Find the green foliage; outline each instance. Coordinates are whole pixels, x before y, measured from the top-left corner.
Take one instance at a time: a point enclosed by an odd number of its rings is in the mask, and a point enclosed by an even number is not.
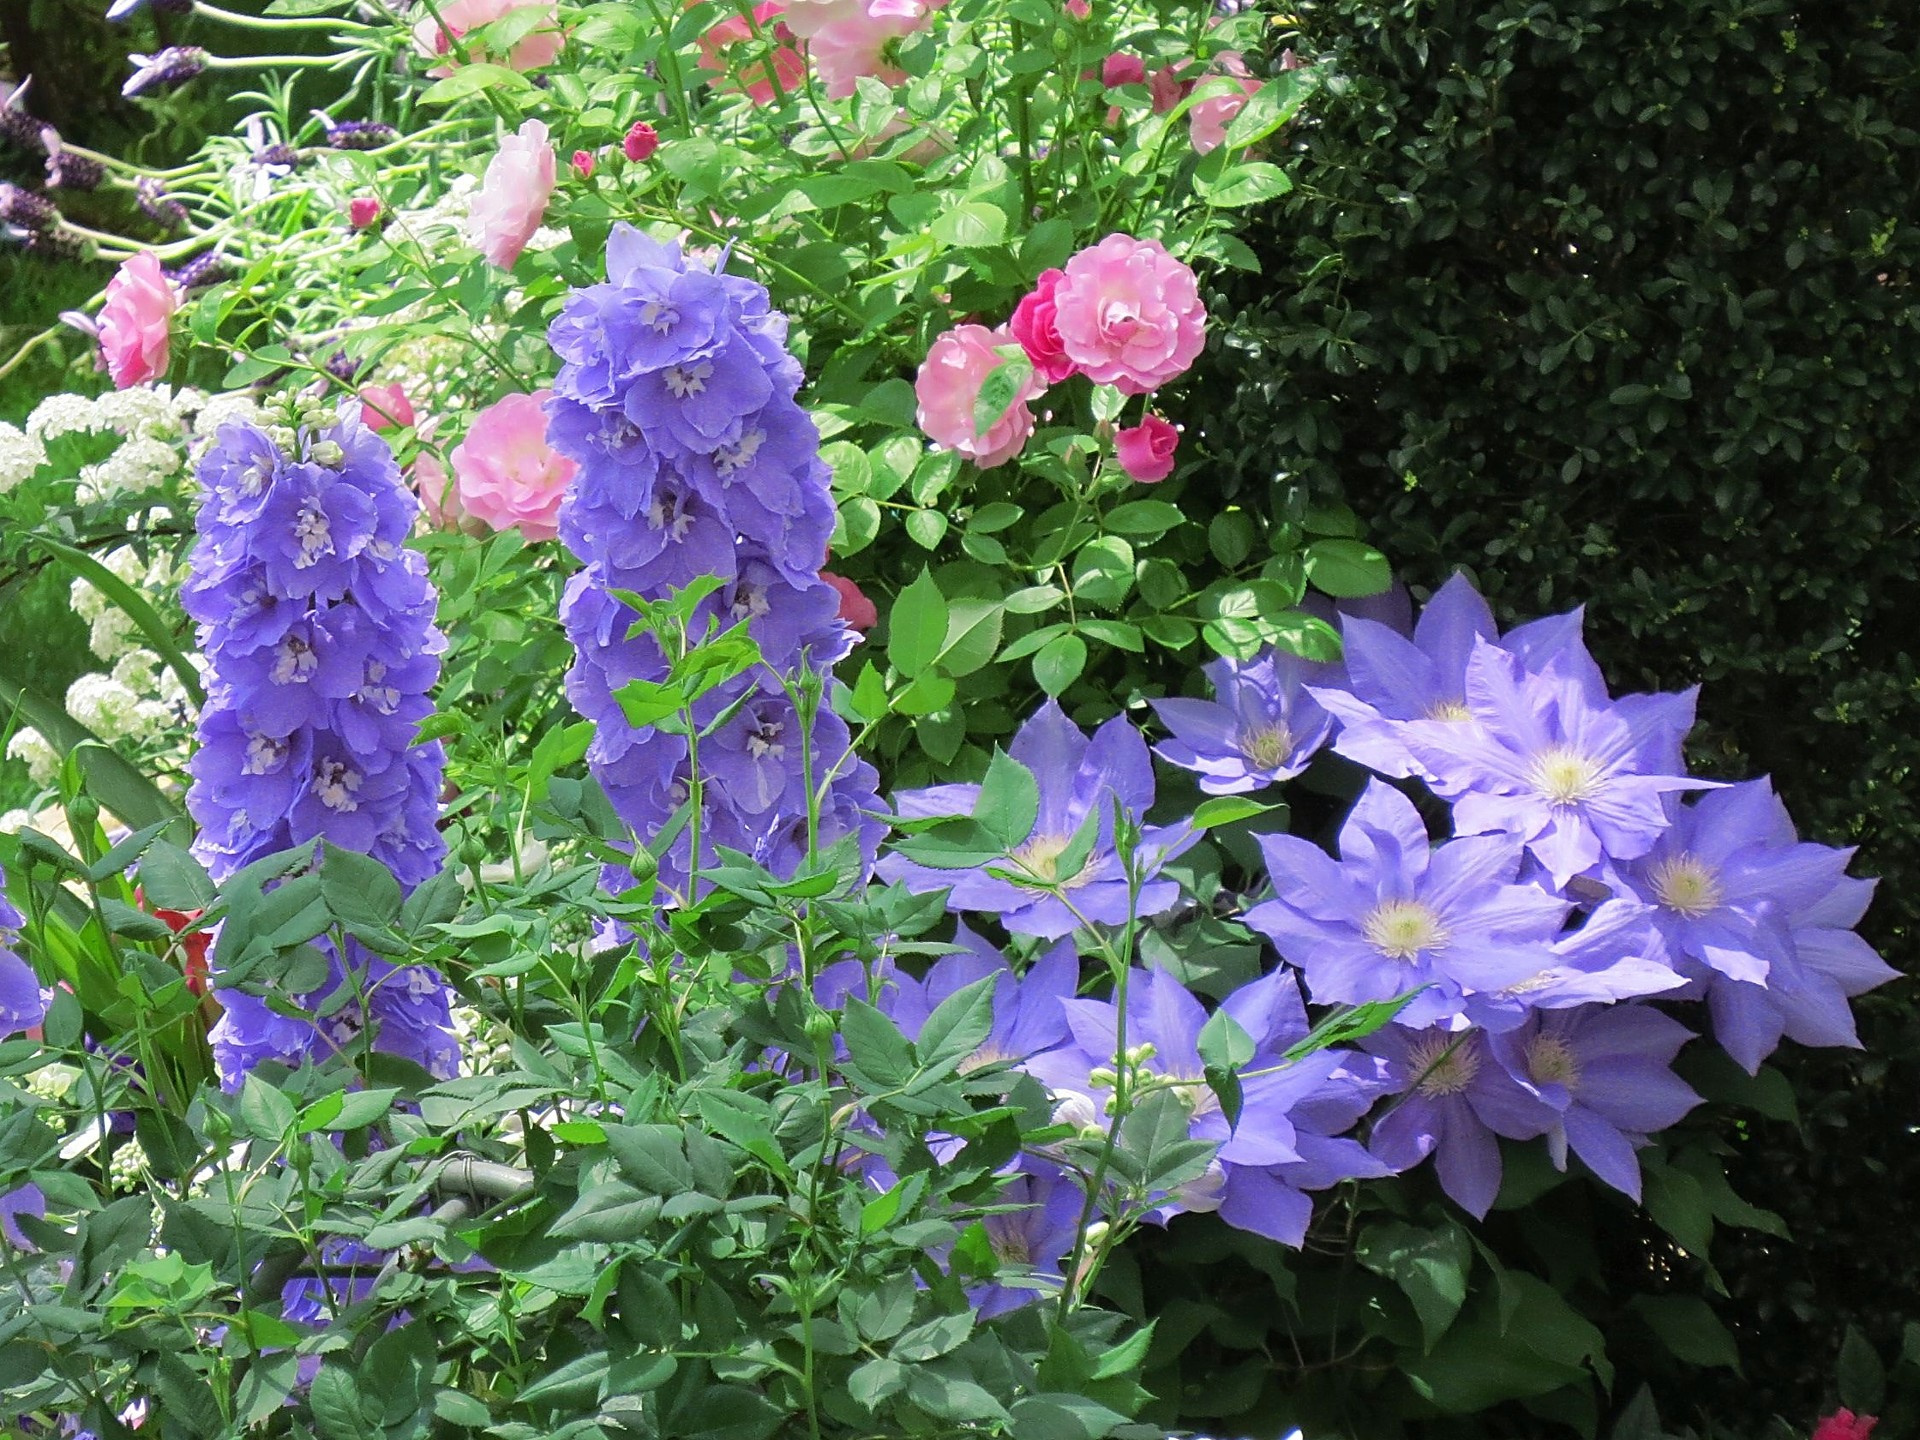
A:
[[[1226,507],[1282,481],[1349,505],[1418,586],[1467,564],[1507,620],[1585,604],[1594,654],[1622,690],[1704,685],[1695,760],[1710,773],[1769,773],[1812,839],[1861,844],[1867,869],[1900,876],[1920,862],[1920,816],[1908,778],[1920,758],[1910,719],[1917,676],[1907,627],[1919,557],[1908,518],[1920,503],[1912,278],[1920,253],[1920,102],[1901,5],[1795,6],[1784,0],[1686,0],[1654,7],[1613,0],[1463,0],[1383,5],[1309,0],[1289,41],[1323,80],[1287,196],[1255,213],[1244,235],[1262,266],[1259,281],[1225,277],[1239,323],[1219,355],[1207,435]],[[1884,1350],[1896,1346],[1913,1286],[1906,1207],[1862,1202],[1913,1190],[1905,1133],[1920,1033],[1897,987],[1861,1006],[1871,1060],[1791,1059],[1803,1115],[1739,1125],[1721,1137],[1738,1191],[1787,1218],[1792,1247],[1761,1233],[1715,1252],[1730,1291],[1711,1303],[1739,1340],[1742,1368],[1686,1372],[1646,1357],[1666,1415],[1712,1414],[1756,1432],[1764,1414],[1816,1414],[1850,1318]],[[1594,1216],[1600,1233],[1580,1238],[1623,1268],[1710,1280],[1696,1233],[1682,1261],[1662,1254],[1622,1211]],[[1882,887],[1867,934],[1896,957],[1918,918],[1911,887]],[[1706,1203],[1670,1170],[1648,1198],[1677,1238]],[[1728,1348],[1689,1322],[1690,1365],[1722,1365]],[[1642,1307],[1632,1315],[1677,1337],[1691,1311]]]

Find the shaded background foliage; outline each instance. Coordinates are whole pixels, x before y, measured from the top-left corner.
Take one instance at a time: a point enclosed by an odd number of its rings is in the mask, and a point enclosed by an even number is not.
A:
[[[1297,189],[1245,233],[1264,267],[1226,297],[1245,317],[1246,346],[1213,354],[1195,392],[1233,396],[1203,421],[1230,495],[1268,484],[1277,467],[1322,496],[1347,500],[1416,591],[1467,564],[1508,621],[1586,603],[1593,651],[1620,689],[1705,685],[1693,762],[1707,774],[1770,773],[1809,838],[1863,847],[1856,870],[1886,877],[1864,930],[1902,968],[1920,899],[1902,880],[1920,867],[1913,617],[1920,608],[1920,313],[1912,289],[1920,235],[1920,75],[1904,2],[1799,7],[1784,0],[1463,0],[1392,4],[1306,0],[1292,42],[1326,82],[1294,139]],[[1866,1055],[1802,1051],[1782,1057],[1799,1093],[1801,1122],[1729,1129],[1734,1188],[1788,1220],[1793,1243],[1725,1230],[1713,1256],[1732,1293],[1716,1306],[1739,1338],[1744,1370],[1671,1380],[1662,1409],[1681,1416],[1705,1408],[1758,1433],[1766,1415],[1809,1415],[1833,1394],[1835,1357],[1849,1323],[1890,1354],[1917,1307],[1913,1196],[1920,1193],[1912,1098],[1920,1078],[1920,1021],[1905,985],[1861,1002]],[[1624,1211],[1595,1213],[1603,1251],[1642,1246]]]

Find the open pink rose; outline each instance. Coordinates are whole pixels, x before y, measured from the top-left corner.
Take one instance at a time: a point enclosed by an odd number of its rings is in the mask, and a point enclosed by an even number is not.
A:
[[[1219,73],[1208,76],[1204,84],[1208,90],[1222,90],[1220,94],[1207,94],[1193,104],[1188,111],[1191,143],[1198,154],[1207,154],[1224,143],[1229,125],[1245,106],[1250,97],[1261,89],[1261,82],[1252,76],[1237,53],[1227,52],[1218,57]],[[1235,88],[1228,89],[1223,81],[1231,82]]]
[[[916,21],[900,16],[863,14],[853,19],[827,26],[808,42],[808,50],[829,99],[844,99],[854,94],[859,78],[872,77],[892,87],[904,82],[907,73],[887,58],[888,47],[917,28]]]
[[[1117,430],[1114,436],[1117,457],[1124,471],[1136,482],[1155,483],[1165,479],[1172,472],[1178,439],[1177,428],[1160,416],[1148,413],[1138,425]]]
[[[541,222],[557,179],[557,158],[551,146],[547,126],[536,118],[524,121],[516,134],[505,137],[494,157],[489,161],[479,190],[473,197],[468,224],[468,239],[493,265],[510,270]]]
[[[162,377],[169,366],[169,324],[179,302],[155,254],[144,251],[127,259],[107,286],[99,323],[99,336],[105,364],[116,388],[125,388]]]
[[[488,57],[467,55],[467,47],[458,43],[469,33],[522,8],[537,7],[544,12],[545,22],[514,45],[505,60],[510,67],[521,72],[551,65],[562,47],[563,39],[552,0],[449,0],[436,6],[445,27],[429,13],[415,25],[412,33],[415,52],[430,59],[446,57],[455,62]],[[441,78],[451,73],[455,65],[448,63],[429,68],[428,75]]]
[[[547,442],[547,417],[543,403],[552,396],[551,389],[533,394],[510,394],[477,414],[462,443],[451,451],[455,490],[461,511],[498,530],[517,528],[528,541],[552,539],[557,535],[557,513],[577,464],[555,452]]]
[[[1020,453],[1033,430],[1034,420],[1027,402],[1039,394],[1041,387],[1031,375],[1008,409],[984,434],[975,429],[974,406],[986,377],[1006,359],[999,347],[1018,347],[1006,329],[990,330],[975,323],[953,328],[935,339],[915,381],[918,425],[932,440],[973,460],[980,468],[991,468]]]
[[[1195,81],[1182,79],[1180,72],[1187,68],[1191,61],[1181,60],[1154,71],[1149,81],[1153,113],[1164,114],[1172,110],[1193,90]]]
[[[765,55],[738,66],[738,86],[756,105],[771,105],[781,93],[791,94],[802,86],[806,72],[805,59],[791,41],[794,34],[783,18],[785,7],[781,0],[765,0],[754,7],[752,25],[743,15],[730,15],[710,27],[698,40],[700,69],[718,77],[728,77],[736,66],[728,52],[744,42],[751,42],[756,27],[775,42]],[[734,88],[732,80],[726,80],[715,88]]]
[[[1040,275],[1033,290],[1018,303],[1008,323],[1008,329],[1019,342],[1033,365],[1036,375],[1049,385],[1061,382],[1076,372],[1076,366],[1062,348],[1055,317],[1055,293],[1065,274],[1059,269],[1048,269]]]
[[[415,412],[403,387],[396,382],[363,386],[359,392],[362,400],[361,419],[367,427],[377,431],[415,426]]]
[[[838,618],[852,628],[864,634],[878,622],[877,609],[854,582],[844,577],[822,571],[821,578],[839,594]]]
[[[1106,57],[1101,70],[1101,83],[1108,88],[1132,84],[1146,84],[1147,74],[1144,61],[1138,56],[1124,52],[1115,52]]]
[[[1129,395],[1149,392],[1184,372],[1198,355],[1204,341],[1207,316],[1193,272],[1156,242],[1116,233],[1071,257],[1053,294],[1055,325],[1064,353],[1097,384],[1112,384]]]

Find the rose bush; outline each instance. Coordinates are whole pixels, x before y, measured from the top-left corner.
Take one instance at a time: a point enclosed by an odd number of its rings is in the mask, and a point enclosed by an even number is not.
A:
[[[1591,1206],[1640,1216],[1647,1246],[1609,1304],[1689,1364],[1723,1363],[1735,1344],[1693,1295],[1636,1286],[1675,1245],[1706,1255],[1716,1224],[1778,1228],[1725,1182],[1727,1114],[1778,1103],[1767,1060],[1780,1044],[1857,1045],[1848,1001],[1894,974],[1853,931],[1872,894],[1845,851],[1803,843],[1764,779],[1722,785],[1687,770],[1693,693],[1614,695],[1573,611],[1502,633],[1464,575],[1412,605],[1347,509],[1312,497],[1277,455],[1267,494],[1222,504],[1208,483],[1212,417],[1184,377],[1245,340],[1213,277],[1253,265],[1234,213],[1285,191],[1295,121],[1314,84],[1256,7],[1000,0],[694,0],[686,5],[283,6],[249,31],[313,38],[327,53],[227,56],[214,6],[136,65],[135,94],[246,66],[298,75],[192,165],[158,176],[108,162],[167,237],[87,231],[51,202],[8,201],[24,238],[118,261],[97,319],[71,316],[117,389],[99,401],[57,396],[0,440],[7,576],[68,566],[104,672],[54,701],[5,669],[24,804],[2,833],[0,1187],[9,1221],[5,1404],[25,1431],[734,1437],[860,1435],[1501,1434],[1659,1423],[1620,1383],[1661,1369],[1598,1328],[1539,1236]],[[166,387],[211,375],[229,397]]]

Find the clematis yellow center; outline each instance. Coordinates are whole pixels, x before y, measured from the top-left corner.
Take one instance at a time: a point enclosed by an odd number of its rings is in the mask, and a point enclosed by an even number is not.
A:
[[[1283,725],[1265,725],[1245,731],[1242,737],[1242,752],[1253,767],[1260,770],[1271,771],[1279,769],[1294,748],[1295,741],[1289,729]]]
[[[1436,703],[1427,710],[1424,719],[1453,723],[1461,723],[1472,721],[1472,713],[1463,702],[1455,700],[1443,700]]]
[[[1417,901],[1394,900],[1381,903],[1370,912],[1363,923],[1363,932],[1368,943],[1385,957],[1409,962],[1422,952],[1444,948],[1451,937],[1439,915],[1431,908]]]
[[[1429,1097],[1459,1094],[1470,1086],[1482,1065],[1482,1058],[1477,1040],[1470,1036],[1465,1037],[1433,1033],[1418,1040],[1408,1050],[1408,1065],[1416,1080],[1416,1093]]]
[[[1720,907],[1724,900],[1724,893],[1714,870],[1693,855],[1684,853],[1656,862],[1649,877],[1656,896],[1661,905],[1689,919],[1698,919]]]
[[[1557,1037],[1543,1034],[1535,1037],[1528,1045],[1527,1060],[1529,1073],[1536,1084],[1560,1084],[1570,1091],[1577,1089],[1580,1076],[1579,1067],[1570,1049],[1564,1041]]]
[[[1555,746],[1541,752],[1534,760],[1529,778],[1537,793],[1556,806],[1570,806],[1586,801],[1599,791],[1603,777],[1600,764],[1568,746]]]
[[[1015,883],[1034,885],[1063,884],[1079,873],[1078,869],[1067,875],[1058,874],[1060,858],[1071,843],[1071,836],[1042,834],[1035,836],[1011,853],[1017,868],[1026,873]]]

